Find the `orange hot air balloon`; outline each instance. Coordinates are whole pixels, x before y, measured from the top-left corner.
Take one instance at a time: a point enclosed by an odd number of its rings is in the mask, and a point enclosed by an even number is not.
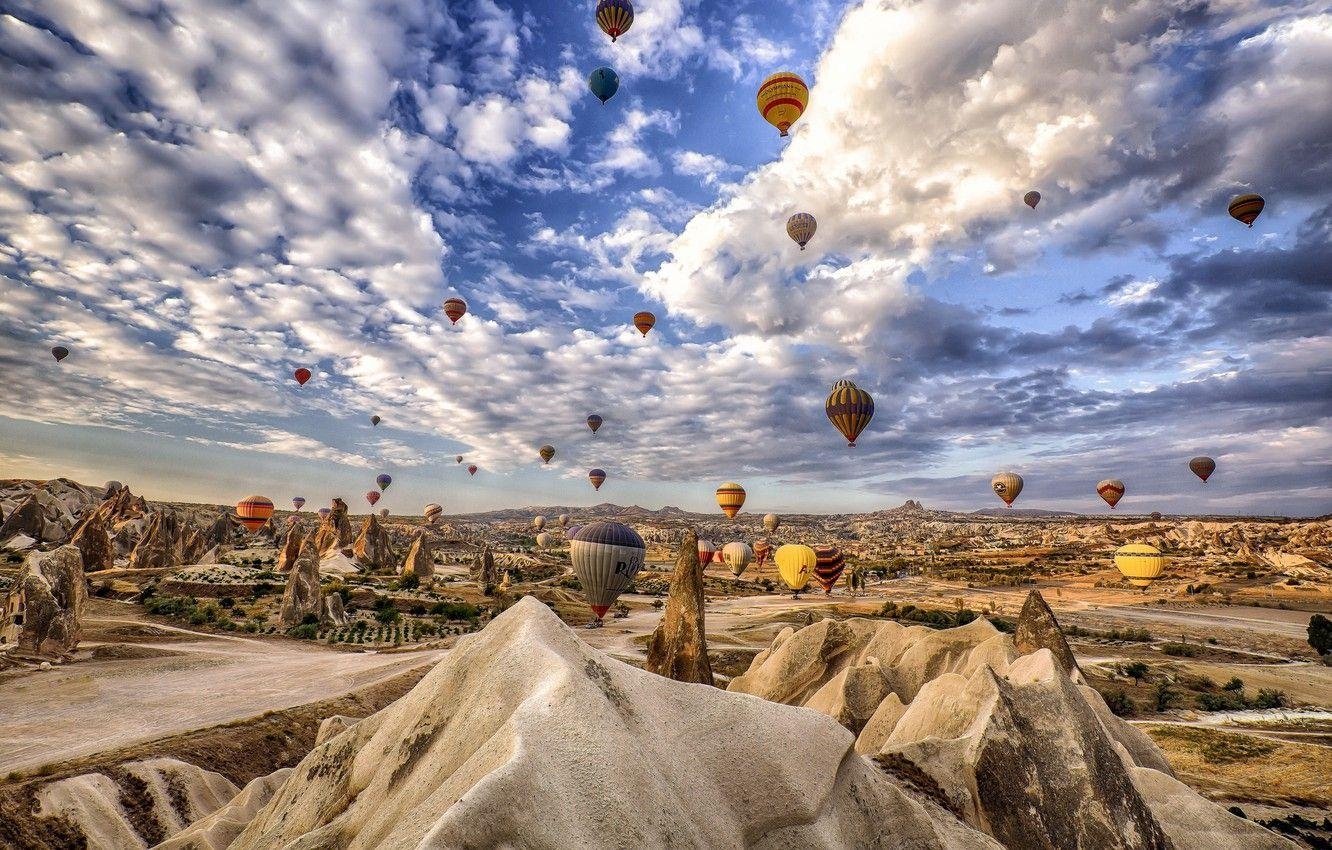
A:
[[[1115,479],[1106,479],[1099,482],[1096,486],[1097,492],[1106,503],[1113,509],[1114,509],[1125,493],[1125,486],[1122,481]]]
[[[648,311],[640,311],[634,315],[633,323],[645,338],[648,333],[654,326],[656,322],[656,318],[654,314]]]
[[[1243,194],[1232,199],[1228,206],[1228,213],[1237,220],[1251,227],[1264,208],[1265,202],[1261,196],[1256,194]]]
[[[605,471],[599,468],[592,468],[588,474],[588,479],[597,491],[607,478]]]
[[[809,95],[808,87],[802,78],[791,72],[778,72],[767,77],[759,87],[756,100],[758,109],[764,120],[778,129],[780,136],[786,137],[790,126],[801,117],[808,103]]]
[[[850,381],[844,379],[836,382],[825,404],[825,413],[830,421],[848,441],[848,447],[855,447],[857,438],[872,420],[874,413],[874,403],[870,394]]]
[[[295,379],[299,385],[305,385],[307,381],[311,378],[312,374],[310,370],[302,367],[295,370],[293,374]]]
[[[544,463],[548,464],[555,454],[555,448],[550,445],[543,445],[539,450],[539,455]]]
[[[467,311],[467,304],[463,299],[456,297],[452,297],[443,302],[443,309],[446,316],[450,319],[452,324],[456,325],[459,319],[463,317]]]
[[[274,512],[274,503],[268,498],[257,495],[250,495],[239,501],[236,506],[236,515],[243,526],[252,532],[256,532],[265,525]]]
[[[746,497],[746,492],[740,484],[733,482],[726,482],[716,489],[716,500],[723,513],[730,518],[734,518],[742,507]]]

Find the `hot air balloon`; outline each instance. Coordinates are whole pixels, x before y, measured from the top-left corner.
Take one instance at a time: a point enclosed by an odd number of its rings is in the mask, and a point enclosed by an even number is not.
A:
[[[384,519],[388,518],[390,513],[388,508],[383,508],[385,509],[380,509],[379,514],[380,518]]]
[[[654,327],[656,320],[655,315],[648,311],[640,311],[634,315],[633,323],[645,338],[649,331]]]
[[[386,490],[392,482],[391,476],[382,472],[381,474],[377,475],[375,480],[377,485],[381,491]]]
[[[630,587],[634,578],[643,565],[645,557],[645,545],[642,537],[630,527],[616,522],[595,522],[582,527],[570,537],[570,553],[574,571],[582,586],[589,605],[597,617],[597,625],[622,591]]]
[[[463,299],[456,297],[452,297],[443,302],[443,310],[446,316],[450,319],[452,324],[456,325],[459,319],[463,317],[467,311],[467,304]]]
[[[716,564],[723,565],[726,563],[723,550],[723,548],[718,548],[713,554],[712,562]]]
[[[312,375],[311,371],[309,369],[302,367],[295,370],[293,374],[295,379],[301,386],[305,385]]]
[[[1155,547],[1145,544],[1129,544],[1118,549],[1114,557],[1114,562],[1121,573],[1132,585],[1145,588],[1161,575],[1166,564],[1166,557]]]
[[[770,534],[775,532],[780,527],[780,518],[774,513],[764,515],[763,522],[764,527]]]
[[[731,570],[735,578],[739,578],[753,559],[753,551],[748,544],[738,541],[733,541],[725,545],[722,550],[724,562]]]
[[[318,513],[321,518],[327,518],[331,513],[331,508],[327,507],[323,507],[318,509]]]
[[[1012,504],[1020,494],[1024,485],[1023,479],[1017,474],[1010,472],[1001,472],[994,476],[991,483],[994,493],[1006,503],[1010,508]]]
[[[619,35],[624,34],[632,25],[634,18],[633,6],[630,0],[598,0],[595,9],[595,16],[598,26],[615,42]]]
[[[697,547],[699,562],[705,568],[711,562],[716,551],[716,547],[711,541],[699,538],[697,543]]]
[[[808,103],[809,91],[803,79],[791,72],[778,72],[767,77],[761,84],[757,93],[757,107],[764,120],[778,129],[780,136],[786,137],[790,126],[799,119]]]
[[[535,530],[539,532],[546,526],[546,518],[542,515],[538,515],[534,517],[532,524]]]
[[[756,565],[760,568],[764,565],[772,550],[772,544],[765,538],[760,538],[753,544],[753,549]]]
[[[848,447],[855,447],[857,438],[870,422],[874,414],[874,402],[869,393],[859,388],[851,381],[843,379],[835,383],[825,405],[825,413],[831,422],[848,441]]]
[[[69,356],[69,350],[63,346],[54,346],[49,350],[57,362],[60,362]]]
[[[1162,514],[1159,512],[1152,512],[1149,517],[1154,521],[1158,521],[1162,519]]]
[[[561,528],[567,528],[569,524],[570,520],[570,516],[567,514],[562,514],[558,516],[557,521]]]
[[[600,415],[592,414],[588,416],[586,421],[588,426],[593,433],[595,435],[603,423],[603,419]]]
[[[465,458],[461,455],[456,455],[455,458],[457,464],[461,464]]]
[[[297,512],[301,511],[306,501],[305,497],[298,496],[292,498],[292,503],[294,507]]]
[[[599,468],[592,468],[587,475],[595,490],[598,490],[607,477],[605,471]]]
[[[382,420],[380,416],[376,415],[373,415],[369,418],[373,426],[377,426]]]
[[[845,565],[845,559],[839,548],[831,546],[815,547],[816,561],[814,569],[814,574],[825,591],[825,595],[830,595],[832,589],[843,572]]]
[[[477,473],[478,469],[477,465],[468,465],[467,469],[470,475],[473,476]]]
[[[802,252],[810,240],[815,234],[817,227],[817,222],[814,216],[808,213],[800,212],[791,216],[787,221],[786,228],[789,237],[798,244]]]
[[[1036,208],[1041,199],[1041,195],[1039,191],[1031,190],[1026,193],[1023,197],[1023,202],[1034,210]]]
[[[425,506],[423,510],[423,517],[428,524],[433,525],[442,517],[442,507],[435,503],[430,503]]]
[[[807,584],[817,561],[817,555],[811,547],[800,544],[787,544],[778,548],[773,556],[782,579],[796,596]]]
[[[743,505],[746,495],[744,488],[740,484],[733,482],[726,482],[716,489],[716,500],[723,513],[730,518],[734,518]]]
[[[1099,482],[1096,486],[1096,491],[1113,510],[1125,492],[1125,487],[1122,481],[1115,479],[1106,479]]]
[[[1191,459],[1188,464],[1191,471],[1196,475],[1205,483],[1216,469],[1216,463],[1212,458],[1205,456],[1199,456]]]
[[[1228,211],[1232,217],[1250,227],[1264,209],[1265,201],[1259,194],[1245,194],[1237,196],[1230,201]]]
[[[555,454],[555,448],[548,444],[542,446],[539,450],[539,455],[544,463],[548,464]]]
[[[236,506],[236,516],[244,527],[251,532],[256,532],[264,526],[274,512],[274,503],[266,497],[257,495],[250,495],[239,501]]]
[[[381,496],[379,491],[367,491],[365,495],[365,499],[372,507],[379,501]]]
[[[619,78],[615,71],[608,67],[602,67],[593,71],[589,78],[589,88],[603,105],[619,90]]]
[[[580,525],[572,525],[565,531],[565,540],[571,540],[583,526]]]
[[[543,549],[549,548],[553,539],[550,533],[542,531],[536,535],[535,540],[537,546]]]

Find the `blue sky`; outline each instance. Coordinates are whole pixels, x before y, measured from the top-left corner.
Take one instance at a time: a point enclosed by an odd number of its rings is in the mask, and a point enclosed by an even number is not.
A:
[[[1332,13],[1318,3],[1091,2],[639,3],[634,27],[614,45],[595,27],[590,4],[341,0],[281,4],[208,0],[45,0],[0,4],[0,366],[8,402],[0,412],[0,475],[122,480],[153,497],[230,502],[250,493],[358,500],[382,470],[396,479],[381,505],[408,513],[436,500],[450,513],[527,504],[617,502],[711,510],[717,483],[743,481],[753,510],[852,512],[911,499],[958,510],[997,504],[987,482],[1001,468],[1025,475],[1024,506],[1097,511],[1096,480],[1123,478],[1126,510],[1311,514],[1332,512],[1332,247]],[[790,69],[811,82],[811,106],[786,141],[761,120],[753,100],[760,79]],[[852,451],[823,417],[823,398],[841,376],[873,393],[877,416]],[[1225,216],[1229,197],[1259,191],[1269,205],[1252,230]],[[622,88],[604,108],[586,89],[586,75],[602,64],[617,69]],[[818,217],[819,231],[804,253],[785,237],[784,219],[800,209]],[[1195,453],[1216,456],[1220,469],[1205,487],[1184,466]],[[450,294],[467,299],[470,313],[452,328],[439,308]],[[659,316],[647,340],[629,325],[639,308]],[[610,473],[599,494],[584,479],[592,465]],[[582,422],[593,411],[607,420],[595,439]],[[1045,196],[1035,212],[1020,203],[1030,187]],[[547,441],[559,452],[548,468],[535,453]],[[316,373],[304,388],[289,377],[301,365]],[[59,343],[73,352],[58,366],[46,351]],[[470,479],[453,455],[482,467]]]

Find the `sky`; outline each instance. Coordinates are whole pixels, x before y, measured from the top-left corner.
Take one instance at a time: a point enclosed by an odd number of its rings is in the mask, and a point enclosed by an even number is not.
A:
[[[1121,511],[1322,515],[1332,508],[1332,5],[1235,0],[871,0],[864,2],[641,0],[632,29],[613,44],[594,24],[593,3],[379,0],[0,0],[0,476],[123,481],[151,498],[228,503],[251,493],[358,503],[381,471],[395,478],[380,507],[411,514],[436,501],[450,514],[524,505],[638,504],[713,511],[719,483],[741,481],[750,511],[857,512],[908,500],[959,511],[999,505],[988,479],[1010,469],[1027,481],[1018,506],[1108,514],[1094,487],[1107,476],[1126,482]],[[753,99],[760,80],[775,71],[794,71],[810,84],[810,104],[786,140],[760,118]],[[872,393],[876,416],[853,450],[827,421],[823,401],[840,377]],[[1251,230],[1226,215],[1230,197],[1259,192],[1268,205]],[[604,107],[587,91],[587,74],[603,64],[618,71],[621,89]],[[784,233],[788,215],[813,213],[819,230],[803,253]],[[1205,486],[1186,467],[1193,455],[1212,455],[1219,469]],[[470,305],[455,327],[440,306],[455,294]],[[646,339],[630,323],[644,308],[659,318]],[[609,475],[599,493],[585,479],[594,465]],[[606,419],[595,437],[584,424],[590,412]],[[1033,187],[1043,195],[1035,211],[1020,200]],[[303,388],[291,376],[302,365],[315,374]],[[558,453],[547,467],[536,452],[548,442]]]

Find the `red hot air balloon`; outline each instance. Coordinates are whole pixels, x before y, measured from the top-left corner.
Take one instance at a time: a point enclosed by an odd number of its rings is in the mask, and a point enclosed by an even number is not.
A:
[[[648,311],[640,311],[634,315],[633,323],[645,338],[648,333],[654,326],[656,322],[656,318],[654,314]]]
[[[380,492],[371,490],[366,492],[365,497],[366,500],[372,507],[380,500],[381,496]]]
[[[467,313],[467,304],[463,299],[456,297],[451,297],[444,302],[443,307],[446,316],[450,319],[452,324],[456,325],[459,320]]]
[[[296,369],[293,374],[296,381],[301,386],[305,385],[312,376],[311,370],[302,367]]]
[[[840,577],[845,567],[845,560],[841,550],[834,546],[825,546],[821,547],[814,547],[816,558],[814,573],[816,578],[825,591],[825,595],[831,595],[831,591]]]
[[[264,496],[250,495],[239,501],[236,506],[236,516],[244,527],[252,532],[258,532],[274,513],[274,503]]]
[[[467,469],[470,475],[473,476],[477,473],[478,469],[477,465],[468,465]]]
[[[599,468],[592,468],[588,474],[588,479],[597,491],[607,478],[605,471]]]

